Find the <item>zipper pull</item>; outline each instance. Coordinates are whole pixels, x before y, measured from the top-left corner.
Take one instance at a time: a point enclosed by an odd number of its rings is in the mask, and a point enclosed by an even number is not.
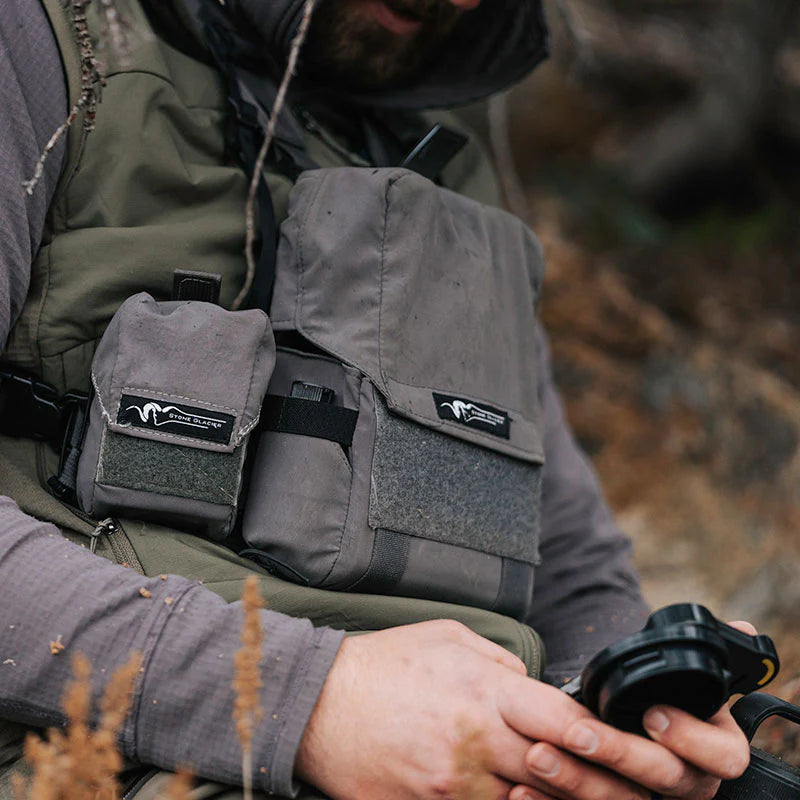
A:
[[[94,530],[89,534],[91,538],[90,549],[91,554],[96,552],[99,537],[104,534],[109,535],[114,533],[117,531],[118,527],[117,523],[111,518],[106,518],[100,522]]]

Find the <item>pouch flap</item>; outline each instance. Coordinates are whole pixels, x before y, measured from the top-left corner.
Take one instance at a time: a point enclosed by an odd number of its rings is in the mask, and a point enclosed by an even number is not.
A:
[[[276,330],[295,329],[312,342],[368,375],[393,411],[451,435],[532,462],[542,461],[535,353],[535,308],[544,272],[542,247],[531,231],[514,216],[440,188],[428,180],[408,170],[347,168],[304,172],[291,193],[289,218],[283,223],[271,318]]]
[[[126,300],[114,316],[98,346],[93,362],[92,379],[102,411],[110,430],[139,438],[167,442],[201,449],[232,453],[257,422],[264,394],[275,363],[275,343],[268,317],[260,310],[231,312],[213,304],[194,301],[156,302],[149,294],[141,293]]]

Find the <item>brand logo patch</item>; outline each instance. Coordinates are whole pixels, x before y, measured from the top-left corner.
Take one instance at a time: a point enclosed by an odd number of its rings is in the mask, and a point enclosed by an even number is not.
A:
[[[499,409],[463,398],[439,394],[434,392],[433,396],[438,416],[442,419],[455,421],[467,426],[490,433],[502,438],[508,439],[510,434],[510,421],[507,413]]]
[[[233,415],[185,405],[178,405],[159,400],[132,395],[123,394],[116,423],[152,430],[157,430],[188,437],[223,444],[229,444],[235,420]]]

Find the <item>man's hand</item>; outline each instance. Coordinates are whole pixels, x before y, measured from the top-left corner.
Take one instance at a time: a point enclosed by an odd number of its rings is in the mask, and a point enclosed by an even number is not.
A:
[[[526,677],[523,664],[511,654],[454,622],[437,620],[349,638],[342,645],[303,738],[296,763],[297,775],[339,800],[517,800],[527,797],[590,800],[648,798],[651,792],[697,800],[714,796],[720,778],[737,777],[747,766],[750,747],[725,708],[706,724],[670,708],[652,709],[645,720],[657,742],[608,727],[560,690]],[[544,771],[531,769],[538,755],[551,758]]]
[[[680,710],[664,706],[653,707],[644,715],[643,724],[653,741],[612,729],[595,718],[571,722],[563,732],[560,742],[551,738],[532,746],[525,757],[533,780],[527,781],[528,786],[516,786],[510,794],[508,800],[563,800],[624,800],[628,798],[651,798],[653,794],[697,800],[708,800],[716,795],[721,779],[737,778],[749,764],[749,744],[725,705],[706,723]],[[748,622],[728,623],[751,636],[758,632]]]

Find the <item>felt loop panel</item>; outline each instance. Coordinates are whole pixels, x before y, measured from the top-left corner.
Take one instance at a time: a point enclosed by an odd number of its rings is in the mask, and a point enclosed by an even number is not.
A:
[[[375,399],[377,422],[369,519],[371,527],[405,532],[417,536],[534,564],[539,561],[538,546],[540,518],[541,467],[453,438],[390,413],[384,401],[379,397]]]

